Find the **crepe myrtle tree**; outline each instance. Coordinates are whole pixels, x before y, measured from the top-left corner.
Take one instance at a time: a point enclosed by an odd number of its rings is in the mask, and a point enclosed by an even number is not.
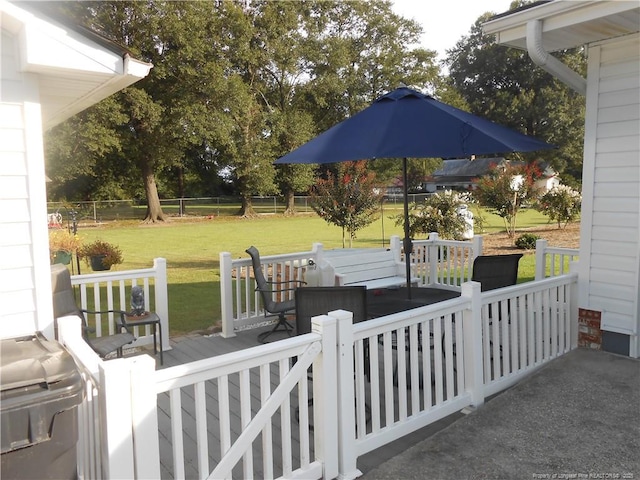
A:
[[[367,170],[366,161],[362,160],[354,162],[343,162],[337,164],[337,173],[327,172],[326,178],[319,178],[311,189],[310,196],[310,204],[313,210],[328,223],[342,228],[342,244],[344,249],[346,244],[346,235],[348,234],[350,248],[357,231],[371,224],[377,217],[382,197],[382,193],[377,184],[375,174]]]
[[[579,192],[566,185],[557,185],[541,196],[535,205],[534,208],[550,218],[550,220],[557,223],[558,228],[566,228],[567,224],[573,221],[580,215],[582,198]]]
[[[540,190],[535,184],[537,179],[541,177],[542,171],[537,162],[527,163],[492,165],[488,174],[478,180],[477,187],[473,192],[473,196],[480,204],[499,216],[503,219],[508,237],[513,238],[515,234],[517,214],[524,204],[534,201],[538,197]]]

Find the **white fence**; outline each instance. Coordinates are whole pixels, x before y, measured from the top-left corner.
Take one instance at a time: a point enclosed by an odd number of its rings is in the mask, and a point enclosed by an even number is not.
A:
[[[473,241],[456,241],[440,239],[436,233],[431,233],[428,240],[418,240],[413,242],[413,251],[411,257],[411,266],[414,276],[419,277],[421,286],[433,286],[458,290],[463,283],[471,278],[473,259],[482,253],[482,236],[476,236]],[[236,329],[264,321],[264,314],[259,295],[255,288],[251,258],[232,259],[229,252],[220,252],[220,275],[222,336],[227,337],[233,336]],[[267,281],[305,280],[310,259],[318,266],[325,260],[330,261],[331,252],[325,251],[321,243],[315,243],[311,251],[261,257],[261,265]],[[396,253],[397,258],[403,261],[402,243],[397,235],[390,238],[390,249]],[[279,301],[291,298],[294,292],[290,291],[283,294],[283,298],[275,298]]]
[[[154,311],[159,316],[164,334],[161,349],[166,350],[170,349],[169,336],[169,322],[166,260],[162,258],[155,258],[152,268],[135,270],[104,272],[71,276],[72,285],[79,285],[81,309],[95,311],[117,310],[130,311],[130,295],[131,287],[138,285],[143,287],[146,311]],[[94,330],[96,336],[110,335],[116,332],[114,313],[106,314],[87,314],[86,318],[90,328]],[[153,331],[150,325],[133,327],[133,333],[137,340],[130,347],[153,344]]]
[[[573,273],[482,293],[478,283],[463,283],[459,298],[352,325],[350,313],[339,311],[313,319],[313,333],[156,372],[142,360],[122,359],[98,363],[99,383],[93,383],[102,421],[103,441],[101,452],[102,471],[109,477],[193,478],[356,478],[357,457],[469,405],[481,405],[486,397],[507,388],[546,363],[577,346],[577,275]],[[69,325],[62,319],[61,339],[81,363],[96,362],[95,356],[81,341],[79,324]],[[170,424],[171,439],[159,439],[158,424]],[[241,434],[233,438],[231,424],[240,422]],[[310,378],[313,394],[309,395],[307,377],[310,364],[313,372]],[[276,434],[282,446],[278,452],[272,448]],[[196,458],[185,459],[186,450],[197,452]],[[106,444],[114,438],[120,439],[117,447]],[[116,466],[111,456],[123,459]],[[282,460],[274,467],[273,458]],[[298,411],[297,422],[291,411]],[[313,434],[308,434],[313,419]],[[294,449],[299,462],[294,464]]]
[[[85,399],[78,409],[78,428],[77,459],[79,479],[160,478],[160,462],[147,462],[139,460],[149,456],[158,456],[158,426],[155,405],[155,361],[146,355],[115,359],[107,361],[103,360],[87,345],[82,336],[81,319],[76,316],[57,318],[59,340],[73,355],[85,381]]]
[[[564,274],[568,272],[572,262],[578,261],[579,257],[579,250],[575,249],[558,247],[549,247],[547,240],[541,239],[536,240],[536,252],[535,279],[540,280],[549,276],[551,277]]]
[[[414,275],[421,278],[422,282],[419,286],[431,286],[441,288],[446,288],[459,291],[463,283],[471,280],[473,260],[482,253],[482,236],[476,236],[470,241],[445,240],[440,238],[437,233],[430,233],[428,240],[413,240],[413,250],[410,258]],[[398,250],[402,246],[398,236],[392,238],[392,249],[396,241]]]

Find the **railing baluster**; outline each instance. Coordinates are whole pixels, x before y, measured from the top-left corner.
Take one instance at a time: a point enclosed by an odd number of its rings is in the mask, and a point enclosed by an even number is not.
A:
[[[391,426],[394,422],[394,404],[393,381],[393,374],[392,332],[388,331],[383,334],[383,356],[384,368],[385,410],[385,427]]]
[[[410,370],[411,411],[411,415],[418,415],[420,406],[419,403],[420,386],[419,375],[419,365],[418,346],[419,342],[418,333],[418,324],[412,324],[409,328],[409,348]],[[428,354],[428,350],[425,350],[425,344],[422,345],[423,355]]]
[[[269,422],[262,431],[263,470],[264,478],[274,478],[273,451],[273,437],[272,424]],[[263,364],[260,368],[260,391],[261,405],[264,406],[268,400],[271,393],[271,364]],[[307,451],[309,439],[307,428],[306,438],[303,431],[303,423],[308,423],[308,412],[306,408],[304,412],[301,407],[300,413],[301,455]],[[302,445],[306,445],[306,450]]]
[[[239,372],[240,400],[240,409],[241,423],[243,430],[246,428],[251,420],[252,415],[251,408],[251,391],[249,372],[245,368]],[[246,449],[243,455],[243,478],[248,479],[253,479],[253,452],[252,443],[245,446]]]
[[[184,451],[182,420],[181,393],[181,388],[177,388],[170,391],[171,432],[173,457],[173,470],[174,478],[185,478]]]
[[[443,318],[444,326],[444,334],[445,350],[444,354],[445,360],[445,369],[446,391],[445,398],[447,401],[454,398],[454,371],[453,364],[454,366],[453,357],[453,328],[451,315],[449,314]]]
[[[200,479],[206,479],[209,474],[208,441],[208,437],[207,433],[208,429],[206,402],[206,390],[204,382],[197,382],[194,386],[196,431],[197,445],[198,473]]]
[[[232,443],[231,438],[231,432],[230,419],[231,411],[228,375],[222,375],[217,379],[218,393],[219,418],[220,448],[220,457],[222,458],[226,452],[230,449]]]
[[[280,411],[282,422],[281,428],[282,442],[282,452],[283,476],[286,478],[290,477],[293,469],[292,462],[291,422],[291,417],[290,398],[288,395],[283,402]],[[279,363],[279,370],[280,380],[282,381],[289,371],[289,359],[282,359]]]
[[[489,320],[489,308],[487,304],[483,304],[482,307],[482,318],[483,326],[482,324],[483,340],[483,352],[484,374],[485,384],[490,382],[492,378],[491,375],[491,352],[490,348],[491,344],[491,335]]]
[[[511,345],[511,340],[509,337],[509,317],[510,313],[509,304],[509,299],[498,302],[498,312],[500,312],[497,319],[500,325],[500,354],[503,366],[502,375],[508,375],[511,371],[510,359]]]
[[[379,380],[380,376],[378,348],[378,335],[376,335],[368,338],[370,360],[369,364],[370,372],[370,378],[371,398],[380,398],[380,384]],[[380,402],[373,402],[371,406],[372,422],[372,432],[374,434],[380,430],[381,424],[380,426],[381,413]]]
[[[424,321],[420,324],[423,346],[423,353],[422,357],[423,361],[423,376],[424,398],[424,410],[430,410],[433,405],[431,382],[432,375],[431,356],[431,343],[436,341],[432,336],[430,325],[431,327],[432,321]]]
[[[435,384],[435,406],[439,406],[443,401],[443,371],[444,373],[443,364],[442,335],[442,322],[441,318],[436,318],[433,322],[434,353]]]

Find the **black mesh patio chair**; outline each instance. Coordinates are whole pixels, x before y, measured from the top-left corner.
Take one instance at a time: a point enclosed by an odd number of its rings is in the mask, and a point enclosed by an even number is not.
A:
[[[367,301],[366,286],[330,286],[328,287],[307,287],[297,288],[295,293],[296,303],[295,309],[296,319],[296,335],[302,335],[311,332],[311,319],[316,316],[323,315],[335,310],[345,310],[353,313],[352,323],[367,321]],[[364,340],[364,353],[365,377],[370,381],[369,354],[369,345],[367,340]],[[365,404],[367,418],[368,422],[371,416],[370,407]],[[296,408],[296,420],[299,421],[299,408]],[[309,406],[313,405],[313,399],[309,399]]]
[[[296,289],[296,303],[295,307],[296,317],[296,334],[299,335],[311,332],[311,318],[320,315],[324,315],[331,311],[340,309],[348,311],[353,313],[353,323],[356,323],[367,320],[367,306],[366,287],[362,286],[341,286],[337,287],[305,287]]]
[[[474,259],[472,277],[470,280],[480,282],[482,292],[514,285],[517,283],[519,261],[523,255],[521,254],[508,254],[504,255],[479,256]],[[490,304],[488,309],[489,319],[489,325],[492,325],[494,318],[494,313]],[[507,311],[504,312],[508,322],[511,308],[510,300],[507,304]],[[503,316],[502,308],[499,308],[497,321],[501,321]],[[502,345],[500,345],[500,351],[502,354]],[[490,345],[494,342],[490,341]]]
[[[53,302],[54,318],[58,318],[70,315],[77,315],[82,319],[83,329],[83,336],[92,349],[102,358],[104,358],[111,353],[116,352],[118,357],[122,357],[123,353],[123,347],[133,342],[135,339],[134,335],[127,330],[124,318],[125,312],[115,310],[97,311],[83,310],[78,307],[75,300],[69,271],[66,266],[59,264],[55,264],[51,266],[51,276],[53,296]],[[98,337],[91,337],[85,314],[99,314],[116,313],[117,324],[119,328],[119,333]]]
[[[515,285],[517,282],[519,259],[524,255],[520,254],[508,254],[506,255],[477,256],[473,264],[472,281],[480,282],[482,292]],[[491,306],[489,306],[489,315],[491,323],[492,314]],[[498,312],[499,320],[502,316],[502,312]]]
[[[523,254],[508,254],[504,255],[478,256],[474,261],[471,281],[481,282],[481,291],[486,291],[513,285],[517,284],[518,267],[519,261]]]
[[[353,313],[353,323],[358,323],[367,320],[367,299],[366,286],[339,286],[337,287],[305,287],[296,289],[296,304],[295,308],[296,320],[296,335],[311,333],[311,318],[319,315],[323,315],[334,310],[342,309]],[[368,342],[365,342],[365,375],[369,378],[368,357]]]
[[[278,319],[273,329],[258,335],[258,342],[265,343],[268,337],[277,332],[284,332],[290,337],[293,333],[293,326],[286,321],[286,313],[295,310],[295,297],[285,300],[278,301],[274,300],[279,296],[284,297],[287,292],[295,292],[295,288],[305,283],[297,280],[273,281],[267,281],[263,272],[259,252],[255,246],[252,246],[245,251],[251,256],[254,277],[256,282],[256,291],[260,292],[265,312],[278,316]]]

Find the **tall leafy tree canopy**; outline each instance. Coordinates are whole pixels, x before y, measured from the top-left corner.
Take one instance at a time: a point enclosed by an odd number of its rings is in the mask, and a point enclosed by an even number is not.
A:
[[[535,136],[559,147],[544,154],[545,158],[562,176],[565,182],[574,183],[581,178],[585,98],[578,94],[533,63],[526,52],[496,44],[494,37],[483,35],[481,24],[490,18],[492,14],[485,14],[479,18],[471,28],[468,36],[462,37],[453,49],[449,50],[446,63],[449,69],[449,79],[454,89],[460,93],[472,113],[486,117],[493,121],[518,130],[526,134]],[[553,54],[580,74],[586,74],[586,60],[583,50],[573,50]],[[530,2],[516,1],[510,6],[514,8]],[[522,154],[519,159],[534,159],[531,155]]]
[[[110,110],[101,104],[66,122],[48,135],[47,146],[50,171],[57,182],[85,187],[74,195],[72,188],[58,188],[59,196],[93,198],[100,192],[103,197],[145,196],[149,207],[146,218],[151,222],[164,219],[158,195],[187,195],[194,187],[193,178],[214,170],[226,173],[243,199],[242,214],[252,215],[251,195],[283,192],[293,205],[293,193],[306,191],[313,182],[314,170],[309,166],[272,166],[274,160],[330,126],[357,111],[401,81],[423,88],[434,84],[438,74],[434,52],[408,47],[417,40],[421,28],[414,22],[394,15],[389,0],[369,2],[311,1],[193,2],[59,2],[56,7],[129,49],[135,57],[154,63],[149,76],[110,99]],[[85,142],[89,137],[93,140],[80,151],[69,146]],[[84,168],[70,171],[65,165],[82,164]]]
[[[45,140],[49,176],[53,179],[50,192],[54,197],[69,200],[135,198],[147,200],[147,221],[162,221],[161,196],[213,195],[232,190],[242,197],[241,215],[253,215],[251,196],[281,193],[287,198],[289,213],[293,212],[293,194],[307,192],[316,174],[314,166],[294,165],[273,166],[273,161],[323,131],[366,107],[377,97],[403,83],[435,95],[442,100],[559,145],[547,160],[563,173],[564,183],[580,178],[584,100],[531,63],[525,53],[499,46],[480,32],[481,18],[450,52],[447,60],[450,76],[443,81],[433,51],[414,47],[422,30],[418,24],[393,13],[390,1],[247,1],[167,2],[147,0],[143,1],[65,2],[46,3],[129,49],[134,57],[154,63],[150,76],[51,130]],[[398,175],[401,163],[390,158],[367,163],[380,180],[390,181]],[[412,159],[410,166],[412,182],[417,184],[438,165],[439,160]],[[582,52],[564,52],[559,55],[579,72],[585,68]]]

